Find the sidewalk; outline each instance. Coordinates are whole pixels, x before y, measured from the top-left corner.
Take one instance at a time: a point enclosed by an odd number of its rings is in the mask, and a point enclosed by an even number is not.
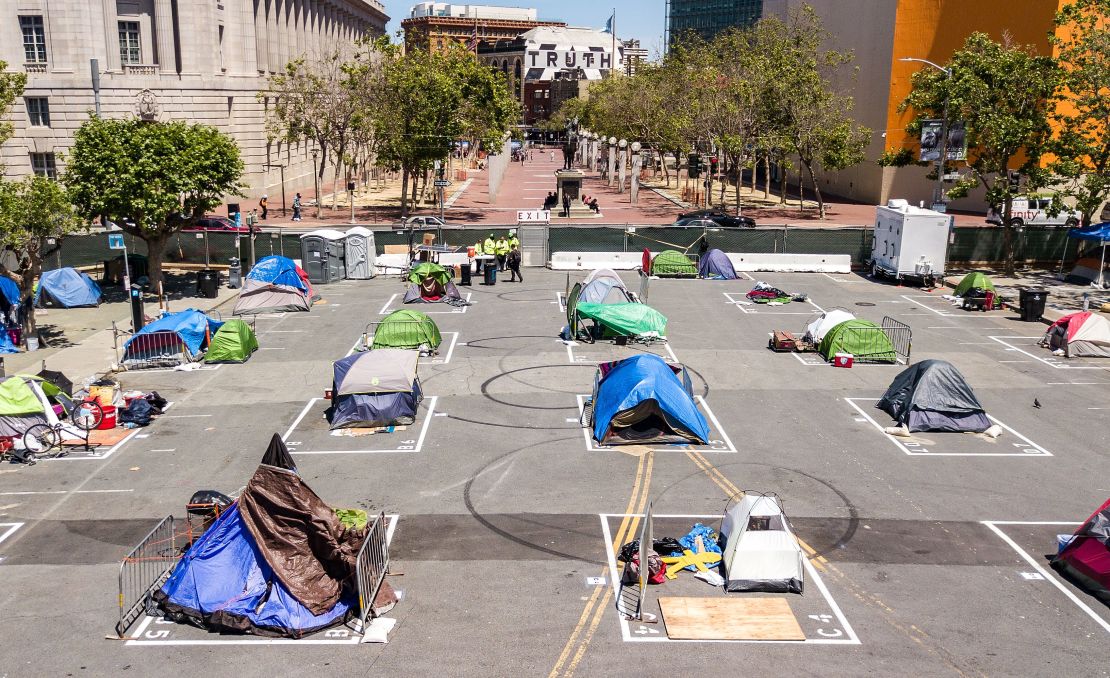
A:
[[[1087,285],[1067,283],[1057,278],[1054,272],[1043,270],[1018,271],[1013,277],[1006,277],[984,270],[991,279],[999,293],[1007,300],[1006,306],[1014,310],[1019,310],[1017,306],[1021,287],[1044,288],[1048,293],[1043,319],[1051,323],[1065,315],[1083,310],[1084,295],[1088,296],[1089,310],[1098,313],[1102,304],[1110,304],[1110,291],[1097,289]],[[945,285],[954,289],[968,271],[946,276],[944,280]]]

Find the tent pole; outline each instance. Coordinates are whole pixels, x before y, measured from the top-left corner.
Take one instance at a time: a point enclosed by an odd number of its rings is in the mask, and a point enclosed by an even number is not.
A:
[[[1106,250],[1106,241],[1103,241],[1102,243],[1100,266],[1098,281],[1098,286],[1100,289],[1104,289],[1104,273]]]

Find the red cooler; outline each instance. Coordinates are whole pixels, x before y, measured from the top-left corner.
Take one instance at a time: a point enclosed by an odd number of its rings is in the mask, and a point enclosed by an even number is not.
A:
[[[854,357],[852,354],[842,353],[835,354],[833,363],[835,367],[846,368],[852,368],[854,361]]]

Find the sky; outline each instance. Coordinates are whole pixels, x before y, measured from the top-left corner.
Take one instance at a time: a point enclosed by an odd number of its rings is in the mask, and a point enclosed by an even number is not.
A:
[[[452,4],[479,4],[503,6],[536,8],[540,19],[564,21],[569,25],[602,29],[615,8],[617,17],[617,36],[622,39],[640,39],[642,47],[648,49],[652,59],[662,51],[665,20],[664,0],[565,0],[505,0],[471,0]],[[391,18],[388,29],[391,35],[400,29],[401,20],[408,17],[411,8],[415,3],[411,0],[383,0],[388,14]]]

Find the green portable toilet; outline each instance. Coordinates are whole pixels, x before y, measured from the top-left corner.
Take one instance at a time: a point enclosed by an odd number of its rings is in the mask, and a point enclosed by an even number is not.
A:
[[[441,334],[436,324],[424,313],[410,309],[400,309],[387,315],[375,329],[371,346],[372,349],[390,348],[405,349],[418,349],[425,346],[432,351],[437,350],[442,340]]]
[[[205,357],[205,363],[244,363],[259,347],[256,336],[247,323],[239,319],[233,319],[225,322],[211,339],[210,345]]]
[[[831,361],[837,353],[851,354],[857,362],[882,362],[893,363],[897,362],[897,354],[890,339],[880,326],[871,321],[857,318],[840,323],[827,332],[819,347],[819,352],[825,359]]]

